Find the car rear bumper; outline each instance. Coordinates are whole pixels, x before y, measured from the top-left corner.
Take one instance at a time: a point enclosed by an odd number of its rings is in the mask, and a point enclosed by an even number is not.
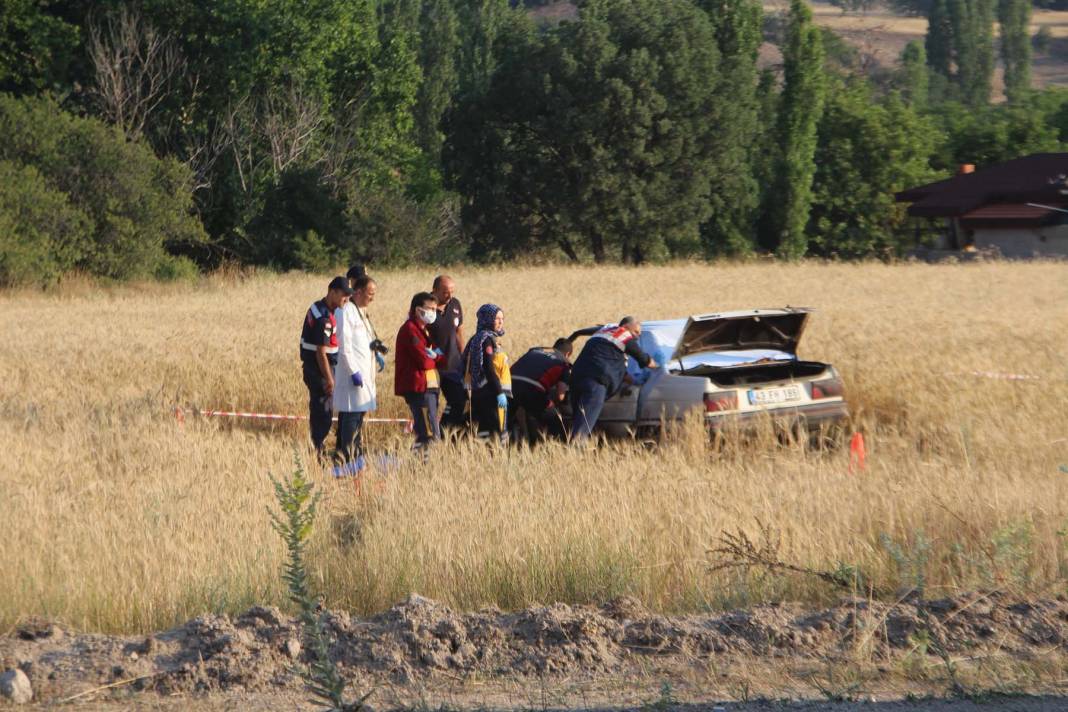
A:
[[[799,406],[779,408],[759,411],[715,413],[706,414],[706,424],[715,431],[724,428],[751,425],[764,418],[769,418],[774,421],[796,421],[810,427],[833,423],[847,418],[849,414],[848,406],[844,400],[812,403]]]

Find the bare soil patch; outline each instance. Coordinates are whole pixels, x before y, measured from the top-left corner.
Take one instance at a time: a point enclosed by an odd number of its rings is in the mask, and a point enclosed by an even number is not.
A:
[[[929,601],[907,600],[892,604],[856,599],[817,612],[795,605],[769,605],[714,615],[665,616],[651,613],[628,597],[598,607],[550,605],[508,613],[493,609],[460,614],[437,602],[414,595],[384,613],[363,620],[338,610],[327,615],[333,657],[356,688],[383,685],[412,692],[457,683],[525,680],[558,686],[564,681],[622,679],[665,669],[681,680],[713,674],[733,660],[760,660],[769,665],[866,660],[884,671],[911,655],[922,666],[938,665],[938,659],[977,659],[994,654],[1027,664],[1051,653],[1062,654],[1068,641],[1068,600],[1024,600],[996,592]],[[296,621],[275,608],[255,607],[235,617],[207,615],[150,636],[115,636],[72,633],[41,619],[27,620],[0,640],[0,660],[5,668],[18,667],[30,677],[37,702],[54,702],[120,681],[127,703],[147,704],[176,696],[214,694],[229,699],[295,700],[302,684],[292,667],[303,658]],[[863,686],[843,685],[853,695]]]

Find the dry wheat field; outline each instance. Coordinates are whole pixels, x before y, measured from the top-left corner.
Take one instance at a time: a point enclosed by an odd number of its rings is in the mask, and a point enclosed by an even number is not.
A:
[[[850,475],[847,448],[816,449],[766,436],[713,443],[696,427],[682,428],[656,447],[623,441],[589,453],[558,446],[507,453],[466,444],[437,450],[426,467],[406,456],[407,438],[393,425],[368,426],[370,450],[397,454],[397,469],[370,477],[359,492],[311,468],[323,495],[312,554],[315,583],[332,607],[377,611],[414,591],[466,610],[493,604],[507,609],[537,602],[598,602],[626,593],[661,611],[698,611],[777,600],[820,602],[841,594],[811,576],[712,568],[722,532],[775,530],[781,559],[806,568],[861,572],[861,580],[887,592],[921,587],[928,596],[965,589],[1009,588],[1048,595],[1062,592],[1068,572],[1068,432],[1068,266],[1053,263],[952,265],[768,263],[634,267],[554,267],[458,268],[451,271],[469,315],[484,301],[499,303],[506,313],[506,346],[513,357],[572,329],[633,313],[647,319],[749,307],[800,305],[817,308],[800,352],[840,367],[854,415],[848,429],[866,434],[867,469]],[[209,277],[194,285],[103,288],[74,282],[53,293],[0,294],[0,520],[4,539],[0,576],[0,629],[29,614],[44,614],[81,630],[128,632],[158,629],[207,611],[232,612],[256,603],[283,603],[282,546],[270,526],[271,480],[310,460],[303,427],[235,424],[188,415],[180,425],[173,409],[218,408],[303,413],[306,405],[297,356],[298,326],[309,303],[323,295],[328,275],[228,275]],[[381,272],[372,317],[382,336],[391,342],[413,292],[430,287],[431,269]],[[380,415],[402,415],[390,368],[380,375]],[[977,378],[972,371],[1029,374],[1041,380]]]

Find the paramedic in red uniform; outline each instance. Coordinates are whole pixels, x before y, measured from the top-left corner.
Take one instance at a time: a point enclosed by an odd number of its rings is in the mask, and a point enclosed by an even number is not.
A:
[[[337,362],[338,344],[334,311],[345,305],[353,292],[346,277],[337,276],[330,282],[326,296],[309,307],[305,317],[301,335],[300,350],[303,372],[303,380],[309,391],[309,417],[311,438],[320,461],[324,462],[324,443],[331,429],[333,412],[334,368]]]
[[[441,436],[437,410],[440,379],[438,370],[447,363],[442,351],[434,346],[427,328],[438,318],[437,301],[431,293],[421,292],[412,297],[407,321],[401,327],[396,338],[395,394],[404,398],[412,415],[416,440],[412,449],[425,451],[432,441],[439,440]]]

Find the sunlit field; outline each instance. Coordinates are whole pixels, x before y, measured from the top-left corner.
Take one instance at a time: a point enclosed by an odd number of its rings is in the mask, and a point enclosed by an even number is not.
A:
[[[329,275],[216,276],[194,285],[104,289],[76,283],[57,293],[0,294],[0,509],[4,545],[0,579],[0,627],[29,614],[47,614],[81,630],[136,631],[158,628],[207,611],[236,611],[254,602],[284,604],[281,544],[270,526],[271,475],[284,476],[300,461],[310,468],[324,494],[312,556],[316,583],[331,606],[376,612],[413,591],[468,609],[494,604],[506,609],[538,602],[600,602],[627,593],[662,611],[700,611],[784,599],[820,603],[842,594],[813,577],[709,569],[722,531],[773,529],[781,536],[781,559],[803,567],[856,571],[886,597],[919,587],[929,596],[976,588],[1010,588],[1046,594],[1063,592],[1068,556],[1068,271],[1064,264],[842,265],[760,263],[629,268],[537,267],[451,270],[468,315],[484,302],[499,303],[507,315],[505,345],[513,357],[581,327],[630,314],[650,319],[749,307],[808,306],[816,308],[800,354],[839,366],[854,415],[847,431],[865,434],[868,468],[850,474],[848,446],[820,450],[769,436],[711,442],[698,427],[682,427],[658,445],[625,441],[589,453],[558,446],[506,452],[465,443],[433,452],[427,466],[407,457],[408,437],[395,424],[368,425],[368,448],[397,456],[397,468],[370,476],[359,490],[313,467],[303,424],[249,424],[194,416],[198,407],[304,414],[307,402],[298,360],[299,326],[308,304],[324,295]],[[430,287],[432,269],[380,273],[372,317],[382,338],[392,343],[413,292]],[[379,378],[380,416],[402,417],[403,402],[392,395],[392,364]],[[1041,380],[1005,380],[971,375],[975,371],[1037,376]]]

